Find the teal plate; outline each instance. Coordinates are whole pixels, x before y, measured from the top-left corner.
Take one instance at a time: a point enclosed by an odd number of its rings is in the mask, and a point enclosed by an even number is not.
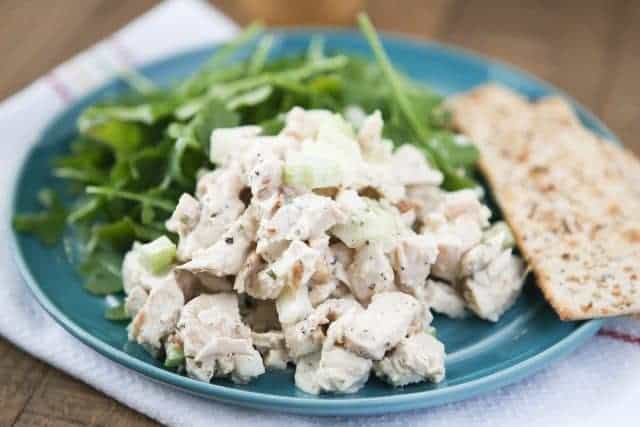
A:
[[[82,281],[67,258],[63,246],[45,247],[28,235],[13,234],[13,240],[17,261],[27,284],[39,302],[61,325],[87,345],[116,362],[156,380],[198,395],[229,403],[270,410],[320,415],[372,414],[428,407],[458,400],[489,391],[527,376],[575,348],[595,333],[601,325],[600,321],[578,322],[562,322],[544,301],[534,284],[529,282],[515,305],[495,324],[472,318],[454,321],[436,316],[435,325],[448,351],[446,380],[437,385],[420,384],[394,389],[373,378],[357,394],[312,396],[296,389],[293,380],[293,371],[269,372],[248,385],[237,385],[220,379],[210,384],[196,381],[166,370],[137,345],[128,342],[124,326],[104,319],[105,299],[88,295],[82,288]],[[387,36],[382,40],[396,66],[445,95],[460,92],[490,81],[496,81],[532,98],[558,93],[556,89],[524,73],[463,51],[440,45]],[[35,195],[41,186],[62,185],[49,174],[50,157],[67,151],[69,141],[75,133],[75,121],[82,109],[101,99],[125,90],[123,82],[114,81],[76,102],[49,124],[28,156],[17,178],[14,193],[14,213],[37,209]],[[327,30],[280,31],[274,55],[288,54],[306,48],[312,34],[320,33],[325,37],[327,49],[370,56],[366,42],[356,32]],[[210,47],[183,53],[142,67],[140,72],[163,85],[185,76],[196,69],[216,48]],[[576,110],[584,124],[595,132],[611,140],[616,138],[593,115],[574,103]]]

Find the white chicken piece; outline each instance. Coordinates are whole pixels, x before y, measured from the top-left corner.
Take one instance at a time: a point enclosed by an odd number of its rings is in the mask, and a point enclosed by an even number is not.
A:
[[[361,389],[367,381],[372,367],[372,361],[363,357],[361,357],[339,346],[335,346],[328,349],[323,349],[316,373],[315,374],[317,383],[321,391],[326,392],[342,393],[343,394],[354,393]]]
[[[357,138],[363,152],[369,151],[371,146],[380,143],[382,136],[383,123],[382,116],[378,109],[366,117],[359,128]]]
[[[436,277],[447,281],[453,284],[460,276],[460,263],[463,256],[468,250],[481,241],[482,237],[482,230],[477,222],[471,221],[466,218],[457,218],[451,223],[449,223],[440,228],[434,235],[438,245],[438,256],[430,272]]]
[[[350,279],[347,271],[352,262],[353,262],[354,250],[347,247],[343,242],[338,242],[330,245],[330,249],[333,255],[333,257],[330,262],[331,274],[343,284],[350,286]]]
[[[481,228],[485,228],[489,226],[489,220],[491,213],[487,206],[483,205],[478,198],[478,194],[473,190],[467,189],[453,192],[445,193],[443,198],[441,207],[442,211],[448,220],[451,221],[462,218],[475,223]]]
[[[346,326],[352,322],[354,317],[362,313],[362,309],[357,306],[353,306],[345,311],[342,316],[329,325],[327,332],[327,336],[320,350],[306,355],[299,360],[295,377],[298,387],[309,393],[316,394],[322,392],[353,393],[358,391],[368,380],[373,361],[360,356],[340,346]]]
[[[317,395],[321,392],[321,388],[318,382],[317,372],[320,362],[321,355],[320,352],[316,352],[305,355],[296,361],[296,366],[294,378],[295,383],[298,388],[307,393]]]
[[[364,159],[368,162],[383,164],[391,162],[393,147],[392,141],[382,139],[383,120],[380,112],[377,110],[368,116],[363,116],[362,121],[359,126],[357,138]]]
[[[168,230],[177,234],[183,240],[186,236],[186,235],[193,231],[200,219],[201,207],[199,201],[187,193],[181,194],[181,196],[171,217],[166,221],[165,225]]]
[[[235,160],[243,153],[249,150],[255,143],[256,138],[262,131],[261,127],[257,126],[241,126],[232,128],[218,128],[213,130],[210,139],[210,152],[212,162],[222,166],[226,166],[231,162]],[[225,148],[222,152],[217,147],[223,147]]]
[[[438,248],[436,240],[431,235],[420,235],[413,233],[409,233],[403,238],[393,252],[392,261],[396,276],[396,281],[403,289],[407,290],[415,295],[416,289],[424,287],[426,280],[430,273],[431,267],[436,261],[438,254]]]
[[[188,262],[177,267],[177,269],[190,271],[196,274],[206,274],[219,277],[238,274],[242,267],[248,255],[251,246],[255,238],[257,223],[253,210],[249,208],[234,223],[212,246],[193,254],[193,258]]]
[[[423,330],[424,307],[418,300],[410,295],[399,292],[386,292],[374,295],[370,304],[364,312],[354,317],[353,322],[346,327],[344,333],[344,347],[358,355],[375,360],[383,359],[385,352],[396,346],[402,338],[415,331]]]
[[[243,178],[239,167],[230,167],[205,174],[199,181],[198,190],[201,206],[200,216],[197,225],[188,233],[180,237],[177,252],[178,259],[182,261],[189,261],[195,253],[209,247],[219,240],[219,239],[239,217],[245,209],[245,206],[238,196],[244,187]]]
[[[123,286],[125,293],[130,294],[136,287],[140,287],[148,292],[153,288],[164,283],[168,275],[172,274],[171,272],[156,275],[148,270],[141,261],[140,252],[141,243],[134,242],[132,249],[125,254],[122,265],[122,272]]]
[[[354,187],[361,192],[372,189],[385,199],[392,203],[396,203],[405,198],[406,198],[406,190],[404,185],[396,180],[393,174],[390,164],[373,163],[369,162],[360,164],[357,175],[355,179]]]
[[[285,340],[282,331],[269,331],[261,333],[252,332],[252,337],[253,343],[256,348],[263,356],[263,361],[266,368],[282,370],[286,369],[288,363],[292,361],[285,346]]]
[[[263,221],[258,231],[258,237],[262,239],[268,239],[272,241],[293,240],[306,240],[323,236],[326,231],[334,225],[346,222],[346,216],[331,198],[309,193],[294,198],[279,208],[271,219],[267,221]]]
[[[326,233],[325,235],[309,240],[309,247],[310,247],[318,252],[320,256],[316,264],[316,268],[312,278],[314,281],[322,283],[331,279],[331,264],[335,258],[329,246],[330,238]]]
[[[281,133],[283,135],[292,137],[300,141],[307,139],[315,139],[322,124],[328,120],[331,120],[333,113],[326,110],[305,110],[299,107],[295,107],[287,113],[285,121],[285,126]]]
[[[262,239],[258,238],[256,245],[256,253],[260,256],[266,261],[270,263],[274,263],[281,257],[284,252],[289,246],[290,241],[284,240]]]
[[[144,305],[149,295],[147,291],[141,286],[138,286],[129,291],[125,299],[125,312],[132,318],[134,318]]]
[[[256,217],[261,219],[261,221],[267,220],[273,217],[274,213],[284,204],[285,199],[284,195],[282,191],[275,191],[265,197],[256,197],[251,199],[251,205],[255,210]]]
[[[465,301],[452,285],[439,281],[429,279],[427,283],[426,287],[421,298],[424,304],[435,312],[443,314],[451,318],[466,318]]]
[[[162,341],[174,331],[179,317],[180,311],[184,304],[184,297],[172,274],[167,275],[163,283],[156,286],[151,290],[142,307],[138,310],[129,327],[129,339],[138,343],[155,352],[162,347]]]
[[[349,393],[355,393],[367,382],[372,366],[372,361],[345,349],[342,345],[346,328],[353,323],[355,318],[363,313],[359,306],[355,306],[346,310],[341,317],[329,325],[326,338],[322,346],[321,357],[317,372],[317,382],[322,390],[326,392]]]
[[[474,272],[485,269],[490,263],[492,261],[499,256],[504,249],[503,244],[505,240],[505,236],[502,234],[497,234],[482,241],[467,251],[461,258],[459,272],[460,277],[466,277],[472,275]]]
[[[427,380],[436,383],[441,381],[445,375],[445,350],[443,344],[430,334],[422,332],[402,339],[392,352],[381,360],[374,362],[374,370],[377,376],[394,386],[402,386]]]
[[[253,348],[250,329],[242,323],[239,312],[237,295],[230,293],[220,293],[212,295],[207,294],[198,296],[187,304],[182,309],[178,326],[178,334],[183,343],[184,352],[186,360],[186,371],[190,376],[203,381],[210,381],[212,377],[230,376],[233,382],[244,383],[265,372],[260,354]]]
[[[407,199],[413,204],[417,206],[417,217],[424,222],[424,219],[428,213],[434,212],[441,204],[445,193],[440,187],[424,184],[412,185],[407,186]]]
[[[316,265],[321,256],[316,250],[312,249],[304,243],[300,241],[293,241],[283,253],[279,259],[259,272],[255,281],[251,283],[251,287],[246,288],[247,293],[255,298],[262,299],[272,299],[277,298],[286,287],[293,291],[299,288],[307,288],[307,283],[315,272]]]
[[[484,269],[476,272],[471,276],[465,279],[461,284],[463,296],[469,308],[480,318],[496,322],[503,313],[511,307],[520,293],[524,283],[525,273],[524,265],[521,259],[511,254],[511,249],[506,249]]]
[[[347,284],[355,297],[362,303],[369,303],[373,294],[395,290],[394,273],[389,260],[385,254],[382,246],[373,242],[356,250],[353,262],[348,269],[349,283]]]
[[[257,273],[264,268],[265,264],[260,256],[255,252],[251,252],[246,258],[244,263],[238,272],[234,280],[233,289],[240,294],[247,293],[252,294],[251,290],[255,285]]]
[[[394,151],[391,161],[392,168],[395,179],[403,185],[419,185],[424,184],[436,187],[442,183],[443,179],[442,173],[438,170],[431,168],[428,164],[424,155],[419,149],[409,144],[405,144]]]
[[[279,320],[282,325],[291,324],[305,318],[306,316],[314,310],[309,297],[309,291],[306,283],[295,288],[289,287],[285,287],[276,299],[276,308]]]
[[[309,299],[311,303],[314,308],[325,301],[330,298],[335,291],[339,283],[337,280],[334,279],[319,283],[312,280],[309,285]]]
[[[253,196],[261,199],[265,199],[274,194],[282,183],[282,173],[284,162],[273,155],[269,155],[261,158],[256,164],[253,169],[249,172],[248,177],[249,185]]]
[[[348,311],[353,311],[358,314],[363,311],[362,307],[352,298],[348,298],[334,299],[332,298],[319,305],[307,318],[291,325],[283,325],[283,330],[286,344],[292,357],[296,359],[314,352],[320,351],[325,338],[324,327],[337,320]]]

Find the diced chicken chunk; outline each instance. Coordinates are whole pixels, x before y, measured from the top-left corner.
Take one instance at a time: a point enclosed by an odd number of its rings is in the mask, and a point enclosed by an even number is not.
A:
[[[253,296],[253,289],[255,285],[258,272],[264,268],[265,264],[261,258],[256,252],[251,252],[247,257],[243,265],[234,279],[234,290],[241,294],[245,292]]]
[[[291,290],[296,290],[302,287],[307,288],[307,284],[314,273],[320,255],[316,250],[312,249],[304,243],[300,241],[293,241],[278,260],[260,271],[257,276],[251,287],[246,289],[248,294],[256,298],[263,299],[270,299],[277,298],[287,286]]]
[[[333,255],[333,258],[330,262],[332,273],[332,275],[342,283],[346,285],[350,285],[350,279],[347,270],[353,261],[354,251],[339,241],[338,243],[331,244],[330,249]]]
[[[314,310],[309,297],[308,285],[306,283],[295,288],[289,287],[285,287],[276,300],[276,307],[280,323],[284,325],[294,323],[305,318],[310,313]]]
[[[286,369],[287,365],[291,360],[285,345],[285,341],[283,333],[280,331],[267,331],[269,332],[259,333],[253,332],[252,335],[253,343],[256,348],[263,356],[263,360],[266,368],[271,369],[277,369],[281,370]]]
[[[461,295],[456,290],[453,286],[443,282],[435,280],[428,280],[426,288],[424,292],[422,300],[426,306],[434,311],[445,315],[451,318],[464,318],[466,315],[465,302]]]
[[[286,125],[282,132],[282,135],[290,136],[295,138],[300,141],[307,139],[314,139],[317,135],[319,129],[323,122],[332,117],[334,113],[324,110],[305,110],[299,107],[295,107],[286,114]]]
[[[219,277],[238,274],[242,268],[254,240],[257,224],[252,209],[247,209],[243,215],[226,231],[216,243],[210,247],[195,253],[192,260],[178,267],[178,269],[190,271],[197,274],[202,273],[206,273],[210,275]]]
[[[385,254],[381,245],[371,243],[356,250],[354,259],[348,270],[349,283],[347,284],[356,298],[363,303],[367,303],[374,294],[384,292],[390,291],[395,289],[393,269],[388,258]]]
[[[189,302],[182,310],[178,325],[179,335],[183,343],[187,373],[194,378],[209,382],[213,377],[230,376],[233,381],[243,383],[263,373],[264,368],[260,354],[253,348],[250,331],[242,322],[240,317],[237,296],[231,293],[220,293],[212,295],[202,295]]]
[[[200,204],[197,199],[186,193],[182,194],[170,219],[166,221],[166,229],[178,234],[180,238],[183,238],[193,230],[199,222],[201,210]]]
[[[376,360],[381,360],[387,350],[392,348],[411,332],[415,330],[421,330],[423,326],[423,306],[415,297],[399,292],[386,292],[374,295],[371,302],[364,313],[354,317],[353,322],[347,326],[344,332],[344,344],[346,348],[361,356]]]
[[[258,232],[258,238],[271,241],[294,240],[306,240],[322,236],[329,228],[346,220],[346,216],[331,198],[309,193],[294,198],[288,203],[279,208],[271,219],[262,223]]]
[[[131,290],[127,295],[125,301],[125,312],[133,319],[142,308],[148,297],[148,293],[142,286],[137,286]]]
[[[426,280],[430,273],[432,264],[435,264],[438,254],[438,249],[436,240],[432,236],[426,235],[420,235],[411,233],[403,238],[395,249],[392,257],[393,265],[396,275],[396,282],[403,288],[415,294],[416,289],[424,287]]]
[[[430,334],[422,332],[402,339],[390,355],[374,363],[374,369],[377,376],[394,386],[402,386],[427,380],[436,383],[441,381],[445,374],[445,352],[443,344]]]
[[[352,298],[342,298],[340,299],[330,299],[321,304],[305,319],[293,325],[283,325],[283,329],[286,343],[292,357],[297,359],[305,355],[319,351],[324,343],[325,336],[324,327],[335,321],[350,310],[359,313],[363,311],[362,307]]]
[[[210,140],[212,160],[217,164],[224,166],[237,159],[243,153],[247,151],[254,145],[256,137],[263,131],[259,126],[242,126],[231,128],[222,128],[214,129],[211,135]],[[219,150],[215,149],[217,144],[222,145],[228,149],[221,155],[216,155]]]
[[[248,182],[253,196],[263,200],[276,193],[278,188],[282,183],[283,161],[271,152],[267,151],[265,153],[257,157],[252,168],[248,173]]]
[[[489,209],[479,201],[477,192],[469,189],[445,193],[441,208],[447,219],[451,221],[462,218],[477,224],[482,228],[486,228],[489,224],[489,220],[491,213]]]
[[[153,288],[164,283],[166,279],[166,274],[155,275],[147,269],[141,261],[139,247],[140,249],[141,244],[135,241],[132,248],[125,256],[122,265],[122,271],[123,287],[126,294],[130,293],[135,287],[140,287],[148,292]]]
[[[443,176],[441,172],[429,166],[423,153],[417,148],[409,144],[405,144],[398,148],[393,154],[391,163],[394,175],[397,181],[405,185],[414,185],[425,184],[435,186],[439,186],[443,180]]]
[[[468,250],[481,241],[482,237],[482,230],[477,223],[466,218],[458,218],[451,223],[445,225],[434,234],[436,240],[438,244],[438,256],[435,263],[432,268],[432,274],[437,277],[452,283],[456,281],[460,276],[460,262],[462,257]]]
[[[511,254],[512,250],[508,249],[492,261],[485,269],[476,272],[462,282],[462,292],[468,306],[478,317],[495,322],[514,303],[520,292],[524,283],[525,269],[521,259]]]
[[[296,366],[294,380],[297,387],[307,393],[316,395],[320,393],[321,389],[320,385],[318,382],[317,372],[320,362],[321,355],[319,351],[315,353],[307,354],[306,356],[302,357],[296,361]]]
[[[180,237],[177,252],[178,259],[185,261],[189,260],[196,252],[207,248],[215,243],[244,211],[245,207],[243,203],[238,197],[244,186],[241,170],[237,167],[211,172],[199,179],[199,196],[201,204],[201,209],[199,219],[197,223],[190,232]]]
[[[316,352],[308,354],[297,362],[303,364],[301,372],[296,369],[296,383],[301,382],[301,388],[310,393],[317,394],[321,392],[352,393],[357,392],[368,380],[372,364],[371,360],[355,354],[341,346],[345,328],[353,322],[353,318],[361,314],[363,310],[357,306],[352,306],[342,313],[341,317],[331,323],[327,330],[327,336],[322,346],[320,353]]]
[[[162,283],[154,287],[150,292],[143,305],[138,311],[129,328],[129,338],[153,350],[161,349],[162,341],[174,331],[179,318],[180,311],[184,304],[184,297],[173,276],[169,274]]]
[[[323,349],[316,374],[317,379],[317,383],[322,391],[326,392],[345,393],[354,393],[361,389],[367,381],[372,367],[372,361],[363,357],[357,355],[341,347],[336,346],[329,349]]]
[[[336,290],[338,284],[339,284],[337,280],[331,280],[324,282],[320,283],[313,281],[310,283],[309,298],[311,303],[313,307],[317,307],[317,306],[331,297]]]
[[[471,275],[475,272],[485,269],[493,260],[499,256],[504,249],[503,245],[505,240],[505,236],[501,234],[497,234],[479,243],[467,251],[461,258],[459,273],[460,277],[466,277]]]

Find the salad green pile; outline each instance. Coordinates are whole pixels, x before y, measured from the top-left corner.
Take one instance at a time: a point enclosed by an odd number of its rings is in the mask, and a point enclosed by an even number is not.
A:
[[[135,240],[149,241],[167,233],[163,223],[171,214],[181,193],[193,191],[198,170],[213,167],[208,160],[209,138],[214,128],[254,124],[261,126],[264,134],[277,134],[283,126],[284,114],[295,106],[311,109],[326,109],[342,113],[356,105],[368,114],[379,109],[385,122],[384,135],[397,145],[410,143],[420,148],[430,162],[445,174],[444,189],[453,190],[477,186],[472,177],[478,151],[471,144],[459,144],[448,126],[448,116],[441,107],[442,97],[393,68],[369,19],[364,15],[359,17],[359,26],[375,57],[375,62],[356,56],[326,52],[321,38],[313,39],[305,52],[273,59],[270,54],[278,36],[264,33],[259,24],[252,25],[236,38],[221,48],[193,75],[169,87],[158,87],[141,75],[129,71],[124,77],[132,90],[121,96],[87,108],[78,119],[78,136],[71,144],[69,154],[53,160],[53,174],[66,182],[75,202],[68,208],[52,190],[43,190],[40,196],[43,211],[19,215],[14,218],[14,227],[19,231],[32,233],[48,245],[58,242],[68,226],[81,239],[85,250],[80,270],[86,277],[86,289],[95,294],[111,294],[121,290],[120,265],[122,255]],[[111,318],[118,318],[122,310],[115,309],[106,314]],[[245,54],[250,43],[256,45],[251,53]]]

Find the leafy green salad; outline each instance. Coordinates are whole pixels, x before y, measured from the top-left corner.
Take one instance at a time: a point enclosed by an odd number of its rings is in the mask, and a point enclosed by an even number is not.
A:
[[[477,187],[473,175],[478,153],[472,144],[461,144],[448,127],[448,115],[442,108],[442,97],[393,68],[371,23],[365,16],[360,16],[359,26],[371,49],[374,60],[325,49],[322,37],[314,38],[305,51],[279,57],[273,54],[279,35],[265,32],[259,24],[252,24],[233,40],[218,49],[195,73],[167,87],[159,87],[145,77],[132,71],[122,75],[131,88],[126,93],[83,110],[77,122],[78,136],[71,142],[68,154],[52,160],[52,174],[65,182],[65,194],[59,194],[50,189],[42,189],[39,195],[42,211],[17,215],[13,220],[16,230],[33,234],[45,244],[56,244],[66,235],[72,235],[82,249],[79,266],[89,292],[99,295],[116,294],[122,290],[121,268],[122,256],[135,241],[148,242],[167,234],[164,223],[174,210],[181,194],[193,190],[199,170],[214,168],[209,159],[209,141],[212,130],[251,124],[260,126],[264,135],[275,135],[282,129],[286,112],[297,106],[307,109],[327,109],[350,117],[380,111],[384,120],[384,136],[397,146],[409,143],[419,148],[430,164],[441,171],[444,177],[442,186],[446,191]],[[126,318],[121,305],[107,310],[106,317],[116,320]]]

